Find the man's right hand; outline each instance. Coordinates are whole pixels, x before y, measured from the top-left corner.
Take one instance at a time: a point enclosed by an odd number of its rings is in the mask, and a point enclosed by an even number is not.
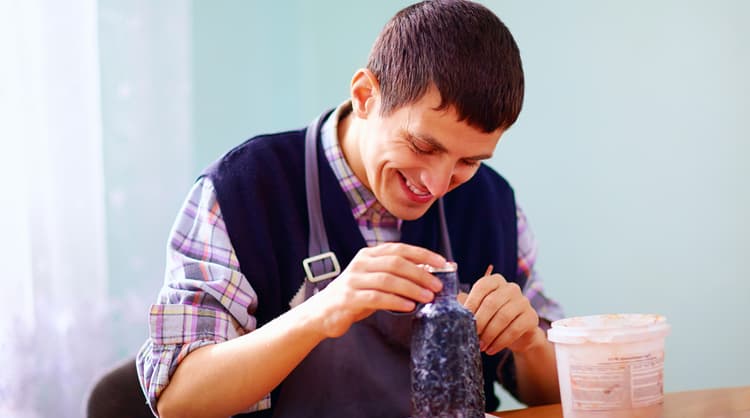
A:
[[[324,289],[303,304],[321,316],[320,320],[315,322],[321,325],[320,332],[327,337],[334,338],[343,335],[353,323],[364,319],[377,310],[388,310],[406,312],[413,310],[417,303],[426,303],[432,301],[435,293],[442,289],[442,282],[417,264],[427,264],[437,267],[443,266],[446,261],[442,256],[423,248],[401,243],[386,243],[377,246],[361,249],[355,256],[343,272]]]

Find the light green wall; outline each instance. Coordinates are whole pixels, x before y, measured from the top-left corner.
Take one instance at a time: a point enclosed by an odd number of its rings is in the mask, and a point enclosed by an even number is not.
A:
[[[742,1],[694,1],[564,2],[545,1],[530,7],[521,2],[492,3],[517,36],[525,60],[528,90],[524,113],[500,147],[494,165],[511,179],[541,241],[540,268],[551,294],[561,299],[570,315],[609,312],[658,312],[666,315],[673,328],[667,340],[666,390],[750,384],[750,326],[743,321],[750,293],[750,224],[744,219],[750,211],[750,27],[750,3]]]
[[[179,0],[153,2],[146,0],[122,1],[102,0],[98,2],[103,154],[107,227],[107,247],[109,278],[108,294],[110,299],[109,313],[112,317],[111,332],[117,339],[113,355],[120,357],[133,356],[148,335],[147,318],[149,305],[154,302],[164,276],[166,242],[170,227],[194,177],[192,167],[193,141],[190,122],[193,105],[191,97],[192,71],[190,66],[191,46],[191,23],[189,3]]]
[[[334,107],[346,98],[349,80],[356,69],[364,66],[372,43],[387,19],[408,2],[368,2],[334,1],[316,2],[297,0],[278,2],[249,2],[237,0],[217,2],[193,2],[194,52],[193,56],[195,104],[194,128],[196,145],[195,169],[199,170],[242,139],[261,133],[298,128],[304,126],[326,108]]]

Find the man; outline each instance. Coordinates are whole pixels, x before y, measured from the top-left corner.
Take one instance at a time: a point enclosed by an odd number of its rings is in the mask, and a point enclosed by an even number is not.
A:
[[[446,219],[452,257],[457,261],[465,292],[458,297],[475,315],[483,358],[488,410],[498,407],[491,386],[496,379],[527,404],[550,403],[559,399],[554,352],[542,328],[560,315],[556,304],[542,296],[540,283],[532,271],[535,247],[508,183],[481,162],[491,157],[502,134],[516,121],[523,99],[523,76],[518,49],[509,31],[492,12],[478,4],[462,1],[427,1],[403,9],[384,28],[373,47],[367,67],[353,74],[349,100],[322,118],[321,127],[257,137],[232,150],[205,171],[194,186],[174,226],[170,239],[166,282],[150,314],[151,332],[137,359],[139,376],[150,405],[163,417],[217,417],[252,412],[258,416],[300,417],[409,416],[409,314],[417,303],[429,303],[442,284],[417,264],[444,265],[446,250],[440,246],[440,219]],[[325,287],[305,279],[302,262],[308,255],[308,221],[313,218],[307,207],[305,141],[307,133],[313,134],[324,229],[343,271]],[[488,265],[493,265],[497,274],[483,274]],[[548,313],[541,322],[536,311]]]

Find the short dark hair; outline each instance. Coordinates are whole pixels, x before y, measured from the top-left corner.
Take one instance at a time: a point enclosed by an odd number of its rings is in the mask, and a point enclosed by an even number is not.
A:
[[[381,115],[387,115],[399,108],[417,101],[426,93],[432,83],[442,95],[438,111],[454,106],[461,120],[488,133],[500,128],[507,129],[516,121],[522,106],[524,91],[524,78],[519,50],[511,33],[498,17],[486,7],[470,1],[456,0],[430,0],[409,6],[397,13],[386,25],[376,40],[369,56],[367,67],[379,81],[382,98]]]

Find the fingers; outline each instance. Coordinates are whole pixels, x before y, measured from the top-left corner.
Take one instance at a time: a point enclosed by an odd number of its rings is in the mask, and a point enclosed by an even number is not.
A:
[[[535,311],[525,304],[525,298],[511,301],[500,311],[495,316],[487,325],[484,332],[480,336],[480,348],[488,354],[493,355],[507,347],[511,347],[515,344],[527,334],[536,329],[538,325],[538,317]]]
[[[402,311],[413,310],[415,302],[426,303],[432,301],[436,292],[442,289],[442,282],[417,264],[433,264],[444,265],[445,258],[429,250],[401,243],[388,243],[382,245],[361,249],[338,278],[329,287],[333,289],[326,293],[335,293],[341,295],[337,302],[355,310],[384,309]],[[382,298],[377,294],[382,293]]]
[[[412,262],[399,256],[393,255],[388,255],[374,258],[367,268],[371,272],[386,272],[398,277],[401,277],[410,281],[433,292],[439,291],[442,287],[442,282],[436,277],[428,272],[423,268]]]
[[[464,306],[474,313],[480,344],[480,349],[491,355],[496,353],[503,349],[512,345],[538,326],[538,316],[517,284],[507,282],[499,273],[481,278],[475,283],[465,301]]]
[[[353,301],[363,307],[373,310],[384,309],[393,311],[406,312],[413,311],[417,304],[412,300],[391,293],[387,293],[374,290],[361,290],[352,297],[360,301]]]
[[[433,300],[436,285],[432,280],[433,277],[422,277],[419,271],[395,274],[384,271],[377,271],[353,276],[349,283],[354,289],[376,291],[396,295],[411,300],[423,303],[429,302]],[[419,277],[408,277],[410,275]]]
[[[483,277],[474,284],[464,304],[466,308],[476,315],[485,298],[492,293],[499,290],[502,287],[508,284],[500,274],[494,274],[492,275]]]
[[[428,264],[434,267],[442,267],[447,261],[444,257],[427,249],[407,244],[399,243],[387,243],[366,249],[374,256],[396,255],[410,261],[415,264]]]
[[[388,243],[374,247],[363,249],[355,257],[350,266],[354,270],[371,273],[388,273],[393,276],[405,279],[433,293],[442,289],[442,283],[439,279],[422,268],[417,264],[428,264],[442,267],[446,261],[442,256],[426,249],[401,243]],[[375,288],[388,290],[389,282],[379,281],[361,285],[366,288]],[[410,297],[409,293],[402,296]],[[370,280],[374,277],[365,277]]]
[[[477,332],[481,337],[486,331],[493,332],[501,332],[519,313],[515,311],[517,307],[511,304],[513,300],[524,299],[517,284],[513,283],[508,283],[500,277],[489,277],[495,279],[493,286],[496,286],[493,290],[487,293],[474,313],[477,323]],[[467,302],[471,299],[475,289],[472,289]]]
[[[324,318],[323,331],[326,335],[333,337],[342,335],[353,323],[363,319],[377,310],[408,312],[413,310],[417,303],[426,303],[434,300],[434,294],[442,288],[442,282],[417,264],[427,264],[435,266],[442,266],[447,262],[442,256],[426,249],[399,243],[388,243],[382,245],[361,249],[338,277],[323,290],[309,300],[311,308]]]

